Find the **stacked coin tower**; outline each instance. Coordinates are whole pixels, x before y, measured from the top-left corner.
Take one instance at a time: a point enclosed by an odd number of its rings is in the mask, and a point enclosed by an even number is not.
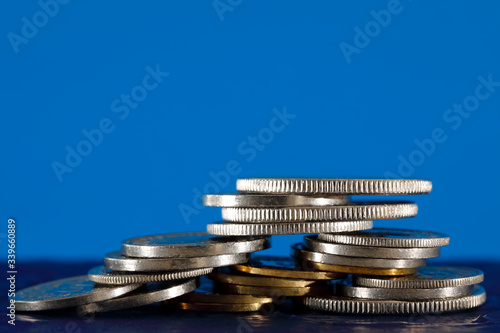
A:
[[[461,267],[425,267],[426,259],[440,256],[440,247],[449,244],[449,237],[440,233],[414,230],[373,228],[373,220],[407,218],[417,215],[417,204],[407,201],[351,201],[352,195],[398,195],[431,193],[432,182],[423,180],[370,179],[239,179],[237,183],[238,194],[208,194],[203,197],[203,205],[221,207],[224,222],[208,224],[207,231],[139,237],[124,241],[120,251],[110,253],[104,259],[104,265],[91,269],[87,275],[50,282],[20,291],[15,298],[18,311],[50,310],[73,307],[84,313],[111,311],[162,302],[169,309],[220,312],[258,311],[268,304],[281,302],[285,298],[292,298],[298,310],[302,305],[312,309],[336,313],[389,314],[441,313],[475,308],[486,301],[486,293],[479,283],[483,282],[483,273],[477,269]],[[291,245],[291,256],[251,256],[250,253],[270,248],[270,235],[287,235],[308,233],[303,242]]]

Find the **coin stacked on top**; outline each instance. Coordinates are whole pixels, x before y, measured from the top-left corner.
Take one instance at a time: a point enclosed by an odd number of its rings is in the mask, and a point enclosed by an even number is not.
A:
[[[481,305],[486,299],[485,291],[479,284],[483,279],[482,271],[469,268],[449,267],[425,267],[426,259],[439,256],[441,247],[449,244],[449,238],[444,234],[414,230],[373,228],[373,220],[406,218],[417,215],[417,204],[407,201],[351,201],[352,195],[387,195],[428,194],[432,188],[431,182],[422,180],[372,179],[239,179],[237,183],[238,194],[208,194],[203,197],[203,205],[221,207],[224,222],[208,224],[207,231],[133,238],[123,242],[121,250],[107,255],[102,266],[91,269],[88,275],[49,282],[20,291],[15,297],[18,311],[50,310],[77,306],[80,312],[97,312],[112,311],[160,302],[170,309],[218,312],[256,311],[285,297],[290,297],[313,309],[338,313],[387,314],[437,313],[467,309]],[[270,247],[270,235],[314,234],[304,237],[304,243],[293,244],[290,257],[249,255]]]

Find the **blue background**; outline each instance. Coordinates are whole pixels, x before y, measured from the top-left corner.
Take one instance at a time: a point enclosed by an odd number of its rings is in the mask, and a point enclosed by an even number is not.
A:
[[[204,230],[206,223],[220,220],[220,209],[193,207],[194,193],[213,181],[210,173],[220,174],[231,160],[239,165],[228,186],[218,186],[221,192],[234,192],[237,177],[388,177],[388,172],[405,177],[431,179],[435,187],[431,195],[407,197],[420,205],[418,218],[376,222],[377,226],[396,226],[444,232],[451,236],[451,245],[442,250],[444,258],[494,258],[500,255],[498,222],[500,87],[495,87],[468,118],[445,121],[455,103],[472,102],[480,76],[500,82],[500,26],[498,2],[402,1],[385,27],[373,23],[372,11],[388,10],[389,1],[339,2],[282,2],[221,0],[218,13],[212,1],[89,2],[76,0],[60,6],[57,12],[44,23],[37,1],[9,2],[0,13],[1,59],[1,218],[6,222],[0,231],[4,243],[8,216],[17,218],[18,260],[89,258],[94,259],[119,248],[121,241],[129,237],[160,233]],[[66,164],[67,145],[75,150],[85,137],[82,131],[95,129],[107,117],[113,129],[70,171],[58,178],[53,168],[54,162]],[[170,73],[126,115],[121,95],[140,92],[148,67]],[[34,15],[41,27],[21,44],[11,43],[12,35],[22,36],[23,17],[33,24]],[[267,130],[276,110],[296,116],[277,133]],[[447,138],[424,155],[414,141],[427,142],[437,128]],[[340,45],[355,47],[356,26],[363,32],[368,25],[370,35],[358,43],[357,51],[346,58]],[[287,253],[289,243],[302,237],[273,237],[274,253]],[[251,149],[249,136],[259,136],[267,143]],[[402,159],[415,162],[411,170],[398,171]],[[179,209],[190,206],[194,213],[185,219]]]

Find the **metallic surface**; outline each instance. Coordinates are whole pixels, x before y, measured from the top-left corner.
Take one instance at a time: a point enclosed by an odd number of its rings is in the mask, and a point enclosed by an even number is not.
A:
[[[428,266],[419,268],[418,267],[416,275],[396,278],[382,278],[362,276],[353,277],[353,284],[359,286],[381,288],[439,288],[463,286],[468,286],[481,283],[484,279],[484,275],[482,271],[474,268],[449,266]]]
[[[224,254],[248,253],[263,250],[270,247],[270,243],[267,238],[257,237],[223,237],[210,235],[205,232],[190,232],[188,233],[180,233],[157,235],[127,239],[122,245],[122,254],[129,257],[150,258],[180,258],[193,257],[212,256]]]
[[[250,255],[246,253],[202,257],[186,258],[172,258],[156,259],[130,258],[121,256],[120,251],[109,253],[104,259],[105,268],[118,271],[130,271],[134,272],[139,271],[173,271],[213,267],[218,267],[244,263],[248,261],[250,257]]]
[[[280,256],[264,256],[261,255],[257,256],[252,256],[251,260],[246,264],[233,265],[232,268],[236,270],[250,274],[284,278],[288,278],[316,280],[332,280],[344,278],[346,274],[330,272],[310,271],[304,270],[297,266],[294,259],[290,257]]]
[[[304,234],[326,232],[342,232],[363,230],[370,229],[373,225],[373,221],[349,221],[347,222],[311,222],[289,223],[260,223],[256,224],[246,223],[225,223],[207,224],[207,230],[209,234],[224,235],[283,235]]]
[[[259,311],[268,303],[262,303],[258,302],[254,303],[206,303],[186,302],[182,301],[174,305],[176,307],[183,310],[195,311],[206,312],[250,312]],[[232,295],[235,296],[241,296],[239,295]]]
[[[296,222],[306,222],[310,221],[321,222],[370,220],[391,219],[404,218],[416,216],[418,211],[418,207],[415,203],[407,201],[382,201],[378,202],[354,202],[348,205],[343,205],[323,207],[296,207],[274,208],[222,208],[222,218],[226,221],[236,222],[257,223]]]
[[[136,284],[124,286],[99,286],[89,280],[86,275],[57,280],[29,287],[16,293],[15,298],[15,306],[17,311],[29,311],[52,310],[76,306],[109,299],[120,296],[140,287],[140,284]]]
[[[352,286],[344,282],[337,285],[336,288],[336,295],[346,297],[369,299],[402,300],[412,301],[421,300],[439,299],[461,297],[473,295],[474,287],[473,285],[465,286],[438,288],[433,288],[429,289],[425,288],[419,289],[413,289],[409,288],[405,289],[385,288],[376,288]]]
[[[349,266],[361,267],[378,268],[415,268],[425,266],[427,260],[423,259],[375,259],[371,258],[349,257],[320,253],[307,250],[299,243],[292,245],[292,256],[311,261],[330,265]]]
[[[97,266],[88,271],[88,279],[96,283],[117,285],[136,284],[141,284],[174,280],[178,280],[196,277],[212,272],[213,268],[205,268],[190,270],[170,272],[146,273],[139,274],[127,273],[129,272],[112,271],[107,269],[103,266]]]
[[[154,283],[148,284],[137,290],[136,291],[121,297],[105,301],[79,306],[79,312],[83,313],[106,312],[127,309],[150,304],[178,297],[196,289],[197,286],[196,279],[173,283]]]
[[[354,314],[392,314],[401,315],[424,314],[434,313],[438,314],[475,308],[483,304],[486,300],[486,293],[483,287],[475,285],[473,295],[455,298],[423,301],[400,301],[378,300],[357,299],[334,296],[328,297],[307,297],[303,300],[305,305],[311,309],[335,313]],[[440,327],[440,331],[444,328]]]
[[[355,194],[382,195],[393,194],[397,195],[404,194],[427,194],[431,192],[432,188],[432,184],[430,181],[409,179],[285,179],[276,179],[251,178],[247,179],[238,179],[236,185],[237,191],[252,193],[287,193],[294,194],[298,193],[305,194],[333,194],[348,195]]]
[[[252,286],[273,287],[291,288],[296,287],[306,287],[317,282],[314,280],[293,279],[285,278],[279,278],[263,276],[249,275],[235,274],[231,274],[226,268],[221,270],[216,270],[209,275],[209,278],[213,280],[218,282],[231,284]]]
[[[384,269],[378,268],[358,267],[350,266],[332,265],[320,263],[309,261],[305,261],[303,264],[308,266],[312,269],[324,271],[351,274],[359,274],[373,276],[403,276],[415,274],[418,268]]]
[[[318,239],[327,242],[361,246],[410,248],[421,247],[437,247],[449,245],[449,237],[445,234],[433,232],[407,229],[383,228],[374,228],[364,232],[356,232],[340,234],[334,234],[320,233]]]
[[[298,195],[277,195],[255,194],[207,194],[202,197],[204,206],[219,207],[275,207],[298,206],[326,206],[346,204],[350,203],[351,201],[349,196],[325,196],[321,197]]]
[[[394,259],[422,259],[438,257],[440,254],[440,247],[430,248],[388,248],[380,247],[360,246],[340,244],[330,243],[318,240],[318,235],[310,235],[304,237],[304,240],[306,247],[313,251],[330,254],[354,257],[381,258]]]
[[[221,289],[228,293],[243,294],[258,296],[266,296],[274,298],[289,297],[311,295],[323,295],[331,293],[330,288],[324,285],[318,285],[303,287],[272,287],[252,286],[229,284],[217,283],[216,286]]]

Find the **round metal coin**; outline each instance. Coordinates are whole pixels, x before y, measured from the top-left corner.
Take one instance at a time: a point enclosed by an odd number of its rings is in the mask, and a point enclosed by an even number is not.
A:
[[[204,302],[200,303],[182,301],[175,304],[174,306],[180,309],[185,310],[205,312],[252,312],[261,310],[267,304],[272,303],[262,303],[258,302],[254,303],[208,303]],[[230,295],[233,296],[244,296],[242,295]]]
[[[294,259],[290,257],[280,256],[253,256],[248,264],[238,264],[231,267],[235,270],[255,275],[269,276],[283,278],[290,278],[312,280],[334,280],[344,278],[345,274],[332,272],[310,271],[304,270],[297,266]]]
[[[412,289],[376,288],[352,286],[344,282],[336,286],[337,295],[347,297],[369,299],[404,300],[409,300],[413,301],[420,300],[440,299],[447,298],[460,297],[472,295],[473,291],[473,285],[465,286],[424,289]]]
[[[107,269],[103,266],[97,266],[88,271],[88,278],[92,281],[97,283],[117,285],[140,284],[186,279],[204,275],[212,272],[213,268],[204,268],[184,271],[164,272],[134,274],[127,272],[114,271]]]
[[[449,245],[449,237],[445,234],[427,231],[389,228],[374,228],[365,232],[356,232],[340,234],[319,233],[318,239],[324,241],[334,243],[338,243],[350,245],[381,247],[413,248],[420,247],[439,247]]]
[[[329,221],[327,222],[340,221],[374,220],[387,219],[393,219],[411,217],[417,215],[418,207],[414,202],[354,202],[348,205],[343,205],[323,207],[296,207],[274,208],[222,208],[222,217],[224,221],[254,223],[301,222],[307,222],[314,221],[316,222]]]
[[[273,179],[252,178],[248,179],[238,179],[236,186],[238,191],[250,193],[302,194],[323,194],[346,195],[387,195],[391,194],[395,195],[412,194],[427,194],[431,192],[432,188],[432,184],[430,181],[409,179],[285,179]]]
[[[409,301],[356,299],[332,296],[333,297],[306,297],[303,301],[306,306],[312,309],[336,313],[355,314],[392,314],[403,315],[414,314],[437,313],[460,311],[477,307],[483,304],[486,300],[486,292],[482,286],[476,284],[473,295],[455,298],[430,300],[424,301]]]
[[[318,235],[311,235],[304,237],[306,247],[316,252],[353,257],[357,257],[397,259],[421,259],[438,257],[440,254],[440,247],[432,248],[388,248],[380,247],[360,246],[340,244],[318,241]]]
[[[382,278],[362,276],[353,277],[353,284],[359,286],[379,288],[396,288],[400,289],[425,288],[444,288],[451,287],[468,286],[481,283],[484,279],[483,271],[477,269],[464,267],[427,266],[418,268],[416,275],[396,278]]]
[[[140,284],[134,284],[123,286],[109,286],[97,285],[93,282],[85,275],[57,280],[29,287],[16,293],[15,300],[15,306],[18,311],[32,311],[51,310],[77,306],[94,302],[102,301],[123,295],[140,287]]]
[[[152,271],[173,271],[225,266],[248,262],[250,256],[248,253],[222,255],[201,257],[185,258],[164,258],[160,259],[156,258],[152,259],[136,258],[123,257],[119,251],[108,254],[104,259],[105,268],[117,271],[145,272]]]
[[[361,267],[378,268],[415,268],[425,266],[427,260],[423,259],[377,259],[371,258],[349,257],[334,255],[310,251],[303,248],[302,244],[299,243],[292,245],[292,256],[298,257],[306,260],[330,265],[349,266]]]
[[[325,196],[321,197],[297,195],[277,195],[255,194],[208,194],[203,196],[203,205],[214,207],[279,207],[302,206],[326,206],[346,204],[351,202],[349,196]]]
[[[373,276],[403,276],[415,274],[418,268],[410,268],[388,269],[374,268],[362,267],[346,266],[336,265],[332,265],[303,260],[303,265],[309,267],[310,269],[317,270],[332,272],[336,272],[350,274],[359,274]]]
[[[79,310],[83,313],[88,313],[114,311],[142,306],[178,297],[196,289],[197,286],[196,279],[193,279],[181,282],[178,282],[174,284],[161,282],[148,284],[128,295],[106,301],[79,306]]]
[[[290,223],[260,223],[256,224],[244,223],[227,223],[207,224],[207,232],[211,234],[222,235],[283,235],[304,234],[324,232],[341,232],[370,229],[373,225],[373,221],[349,221],[347,222],[312,222]]]
[[[187,233],[180,233],[159,235],[133,238],[125,241],[122,245],[122,254],[129,257],[150,258],[181,258],[192,257],[213,256],[223,254],[249,253],[266,249],[270,247],[270,243],[268,238],[258,237],[225,237],[209,235],[205,232],[191,232]]]
[[[231,274],[228,269],[222,269],[218,269],[210,274],[209,276],[212,280],[223,283],[231,284],[252,286],[273,287],[291,288],[296,287],[306,287],[317,282],[313,280],[293,279],[251,275]]]
[[[318,295],[322,295],[326,294],[331,293],[330,288],[325,285],[315,285],[304,287],[293,287],[289,288],[275,287],[249,286],[241,285],[217,283],[216,287],[223,290],[228,293],[241,294],[251,295],[258,296],[266,296],[271,297],[275,299],[288,296],[292,297],[295,296]]]

